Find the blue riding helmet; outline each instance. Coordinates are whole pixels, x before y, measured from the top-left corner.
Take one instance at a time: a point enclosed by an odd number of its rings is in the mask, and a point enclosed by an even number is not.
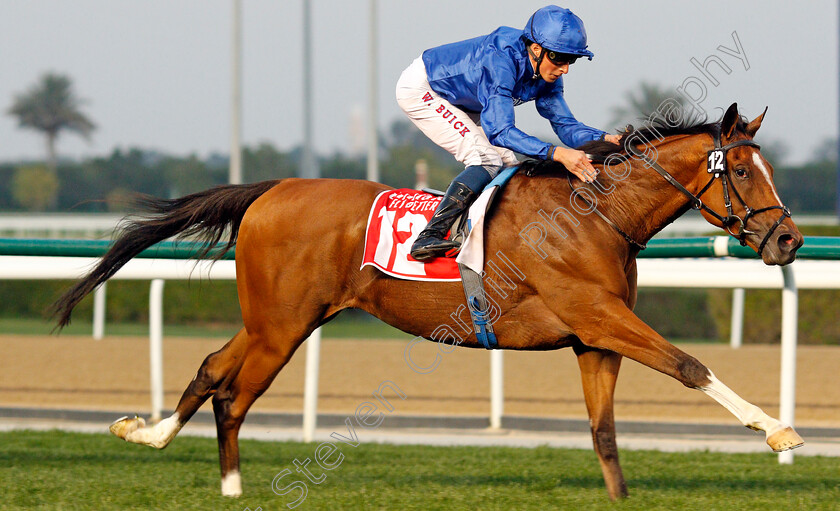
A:
[[[591,61],[595,54],[587,49],[587,38],[583,21],[569,10],[555,5],[551,5],[540,9],[533,14],[527,23],[523,32],[523,36],[550,51],[582,57],[586,57]]]

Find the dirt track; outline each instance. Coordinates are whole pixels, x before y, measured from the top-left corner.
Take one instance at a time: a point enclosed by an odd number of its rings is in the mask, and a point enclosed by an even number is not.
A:
[[[148,339],[144,337],[111,337],[101,341],[72,336],[50,337],[0,335],[0,406],[15,406],[112,410],[133,410],[146,415],[149,409]],[[403,402],[394,398],[395,414],[464,415],[487,415],[489,411],[489,357],[486,351],[462,349],[442,355],[438,368],[425,376],[410,370],[403,356],[407,341],[326,340],[322,343],[319,412],[350,413],[387,379],[395,382],[407,397]],[[586,417],[575,356],[570,349],[556,352],[538,353],[505,352],[505,415],[560,417]],[[619,420],[663,420],[735,424],[733,416],[711,399],[632,361],[624,361],[616,392],[616,415]],[[735,351],[724,345],[684,345],[680,346],[709,366],[723,382],[773,416],[778,416],[780,348],[751,345]],[[840,366],[840,347],[799,347],[798,355],[796,424],[802,425],[840,427],[840,387],[834,379]],[[223,340],[171,338],[165,339],[164,364],[165,406],[172,409],[205,356],[225,344]],[[305,349],[300,349],[253,410],[301,412]],[[428,365],[435,356],[433,343],[418,344],[412,355],[417,364]]]

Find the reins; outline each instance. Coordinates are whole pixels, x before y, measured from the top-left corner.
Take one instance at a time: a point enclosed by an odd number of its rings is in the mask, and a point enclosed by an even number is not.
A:
[[[647,249],[646,244],[642,244],[635,241],[630,235],[625,232],[606,216],[595,207],[586,198],[579,194],[578,196],[589,206],[592,208],[592,211],[615,230],[630,244],[641,251]],[[577,191],[571,180],[571,173],[567,173],[567,177],[569,185],[573,192]]]
[[[642,152],[638,152],[631,146],[627,147],[627,151],[644,162],[658,173],[670,184],[690,199],[692,209],[705,211],[720,222],[729,234],[736,238],[742,246],[746,245],[746,236],[757,233],[746,229],[747,223],[757,214],[779,208],[783,212],[761,241],[757,254],[761,256],[764,248],[777,227],[787,218],[791,216],[790,210],[785,205],[775,205],[757,209],[750,208],[743,199],[734,184],[730,183],[727,156],[728,151],[736,147],[747,146],[759,149],[760,145],[751,140],[740,140],[721,146],[720,137],[720,124],[714,134],[714,149],[708,152],[707,163],[707,171],[713,176],[696,196],[679,182],[666,170],[654,160]],[[703,202],[700,198],[718,178],[721,178],[726,216],[721,215]],[[644,250],[647,246],[636,241],[621,229],[616,224],[595,208],[594,212],[632,245],[640,250]],[[742,218],[734,213],[730,193],[730,188],[747,214]],[[575,191],[570,174],[568,174],[569,186]],[[737,235],[732,229],[735,223],[739,224]],[[585,202],[589,204],[585,197],[580,196]]]

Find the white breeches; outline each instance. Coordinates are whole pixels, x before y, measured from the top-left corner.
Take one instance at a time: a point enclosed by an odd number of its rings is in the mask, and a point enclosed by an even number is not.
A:
[[[518,161],[514,152],[508,149],[492,145],[479,124],[479,114],[468,114],[434,92],[430,86],[422,58],[418,57],[401,75],[396,87],[396,97],[399,105],[413,123],[428,137],[438,145],[448,151],[460,162],[467,166],[476,165],[502,167],[515,165]]]

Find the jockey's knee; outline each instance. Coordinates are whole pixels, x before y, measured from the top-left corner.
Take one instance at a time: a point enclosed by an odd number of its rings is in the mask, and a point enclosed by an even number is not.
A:
[[[499,152],[502,159],[503,167],[509,167],[514,166],[519,164],[520,162],[515,153],[509,149],[503,148],[499,148]]]
[[[487,184],[498,174],[499,168],[479,165],[469,165],[453,180],[462,184],[471,190],[475,193],[480,193]]]
[[[466,155],[455,155],[467,168],[474,166],[481,166],[490,169],[500,169],[505,166],[505,160],[495,147],[491,145],[486,141],[477,136],[473,146],[467,148]],[[498,170],[494,171],[498,174]]]
[[[499,165],[484,165],[483,167],[488,173],[491,177],[491,178],[495,178],[504,167],[505,166]]]

